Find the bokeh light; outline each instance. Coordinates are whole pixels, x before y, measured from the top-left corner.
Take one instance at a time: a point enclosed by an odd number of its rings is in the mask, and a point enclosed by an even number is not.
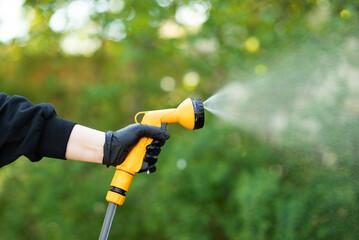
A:
[[[166,22],[165,20],[158,30],[159,37],[164,39],[179,38],[180,38],[186,35],[185,29],[181,26],[172,20],[167,20]]]
[[[52,30],[56,32],[66,31],[77,30],[83,27],[91,21],[90,17],[95,11],[95,2],[91,1],[76,0],[55,11],[55,13],[51,16],[50,20],[49,25]]]
[[[27,15],[27,20],[26,17],[25,10],[22,6],[25,0],[11,0],[13,1],[0,0],[0,41],[4,43],[9,43],[12,39],[17,38],[28,38],[28,33],[30,25],[29,22],[35,15]]]
[[[72,34],[68,34],[61,40],[60,45],[64,53],[71,55],[78,55],[91,56],[97,49],[101,47],[102,41],[98,38],[89,38],[85,35],[82,35],[78,33],[70,33]]]
[[[260,46],[260,44],[259,40],[255,37],[252,37],[248,38],[245,42],[245,48],[247,51],[252,53],[257,52]]]
[[[186,89],[190,91],[194,90],[198,86],[200,79],[200,77],[198,73],[193,71],[186,73],[183,78],[183,84],[185,88]]]
[[[345,9],[340,12],[340,17],[344,19],[348,19],[351,15],[350,11]]]
[[[207,54],[214,53],[218,50],[219,46],[218,40],[216,38],[213,38],[209,39],[198,39],[195,43],[194,45],[197,50],[201,53]]]
[[[203,2],[190,2],[189,4],[181,5],[177,8],[175,16],[176,21],[181,24],[189,26],[197,26],[202,24],[208,20],[209,14],[210,5],[209,2],[201,1]]]
[[[265,75],[267,71],[267,67],[265,65],[261,64],[260,64],[256,66],[255,69],[255,73],[260,76],[263,75]]]
[[[169,76],[166,76],[162,78],[160,82],[160,85],[163,90],[166,91],[170,92],[174,90],[176,83],[174,78],[173,80],[173,78]]]
[[[157,4],[162,7],[166,7],[170,6],[173,2],[173,0],[156,0]]]
[[[127,37],[126,28],[124,23],[121,19],[117,19],[110,23],[105,29],[105,37],[113,41],[119,41]]]
[[[176,165],[178,169],[183,170],[187,167],[187,161],[185,159],[181,158],[177,160]]]

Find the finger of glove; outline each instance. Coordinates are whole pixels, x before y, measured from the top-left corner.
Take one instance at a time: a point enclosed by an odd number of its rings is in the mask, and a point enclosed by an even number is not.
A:
[[[143,137],[148,137],[157,140],[167,140],[170,136],[170,134],[165,130],[158,127],[147,125],[139,124],[141,125],[138,125],[137,135],[142,138]]]
[[[151,165],[156,164],[158,160],[158,155],[155,155],[146,153],[145,158],[144,156],[144,161],[146,161]]]
[[[150,166],[148,170],[149,172],[150,173],[154,173],[157,169],[155,165],[151,166]]]
[[[138,173],[147,172],[151,173],[155,171],[156,171],[156,167],[153,163],[153,165],[149,165],[148,162],[144,161],[143,162],[141,169],[138,172]]]
[[[151,144],[152,145],[154,145],[158,147],[162,147],[165,143],[166,141],[165,140],[161,140],[155,139],[157,140],[153,140]]]
[[[152,155],[159,155],[161,151],[161,148],[155,145],[151,144],[147,146],[146,149],[146,153],[148,153]]]

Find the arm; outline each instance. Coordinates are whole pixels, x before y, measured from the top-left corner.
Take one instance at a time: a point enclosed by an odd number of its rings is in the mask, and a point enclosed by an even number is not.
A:
[[[75,125],[69,138],[66,151],[66,159],[69,159],[88,162],[101,163],[108,166],[115,166],[122,163],[134,145],[143,137],[149,137],[155,139],[150,146],[147,147],[145,159],[146,164],[143,165],[142,171],[149,170],[150,172],[155,170],[154,166],[157,162],[157,158],[161,148],[169,137],[168,131],[152,126],[137,124],[133,124],[115,132],[109,131],[103,132],[79,125]]]
[[[11,97],[4,93],[0,93],[0,167],[10,164],[22,155],[34,162],[41,160],[45,156],[54,158],[65,159],[66,147],[72,130],[76,123],[62,119],[57,117],[54,107],[50,104],[43,103],[35,105],[25,98],[20,96],[13,96]]]
[[[68,159],[91,162],[102,163],[103,153],[103,148],[105,140],[105,133],[79,125],[73,122],[58,118],[52,105],[48,104],[43,104],[35,105],[25,98],[18,96],[11,97],[4,93],[0,93],[0,167],[15,161],[19,156],[24,155],[32,161],[38,161],[43,157],[49,157],[61,159]]]
[[[102,163],[103,159],[105,138],[105,132],[103,132],[86,127],[77,124],[73,129],[70,136],[67,144],[66,155],[66,159],[98,163]]]
[[[51,104],[41,104],[35,105],[25,98],[18,96],[11,97],[4,93],[0,93],[0,167],[4,166],[14,161],[19,157],[23,155],[35,162],[40,160],[44,157],[48,157],[62,159],[69,159],[88,162],[101,163],[107,166],[115,166],[122,163],[134,145],[143,137],[149,137],[156,140],[148,147],[145,159],[146,163],[143,170],[152,170],[156,161],[161,147],[169,137],[168,132],[156,127],[138,124],[130,125],[115,132],[109,131],[103,132],[79,125],[73,122],[63,119],[57,117],[55,110]]]
[[[156,164],[161,148],[169,137],[168,131],[152,126],[137,124],[133,124],[115,132],[109,131],[103,132],[79,125],[75,125],[69,138],[66,151],[66,159],[70,159],[80,161],[99,163],[109,166],[116,166],[122,163],[134,145],[143,137],[149,137],[155,140],[147,147],[143,165],[140,172],[148,171],[153,173],[156,169],[155,164]]]

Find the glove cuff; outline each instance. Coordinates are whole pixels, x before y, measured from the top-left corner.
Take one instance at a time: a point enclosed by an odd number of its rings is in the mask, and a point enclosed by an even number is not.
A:
[[[112,140],[114,133],[111,131],[107,131],[105,132],[105,136],[104,153],[103,160],[102,164],[107,166],[108,167],[112,165],[111,158],[110,160],[111,152]]]

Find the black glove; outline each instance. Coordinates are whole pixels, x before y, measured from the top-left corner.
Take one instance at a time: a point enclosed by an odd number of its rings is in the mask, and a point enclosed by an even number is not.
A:
[[[141,138],[146,137],[154,139],[154,140],[147,148],[146,156],[149,156],[150,162],[154,161],[155,158],[157,162],[157,157],[160,151],[158,151],[156,146],[152,151],[150,146],[156,141],[158,141],[163,145],[166,140],[170,137],[169,133],[164,129],[148,125],[138,124],[133,124],[126,127],[115,132],[109,131],[106,132],[106,137],[104,147],[104,151],[103,164],[107,166],[116,166],[122,163],[126,158],[128,154],[131,150],[138,142]]]
[[[146,152],[140,171],[139,169],[139,173],[146,172],[149,174],[150,173],[152,173],[156,171],[156,167],[155,165],[157,162],[159,153],[161,152],[161,147],[165,144],[165,140],[159,140],[157,139],[152,141],[152,143],[146,147]],[[164,130],[166,130],[167,123],[161,123],[161,128]]]
[[[139,172],[140,173],[144,172],[151,173],[155,172],[156,171],[156,167],[155,165],[157,162],[159,153],[161,152],[161,147],[165,144],[165,140],[154,140],[151,144],[147,146],[145,155],[142,166]]]

